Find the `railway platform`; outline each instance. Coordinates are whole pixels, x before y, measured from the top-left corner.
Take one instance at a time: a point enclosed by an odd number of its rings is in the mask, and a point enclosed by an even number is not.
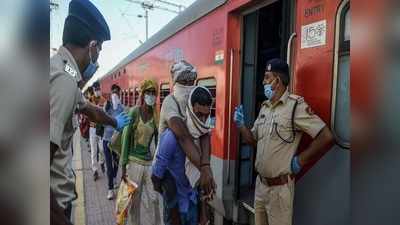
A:
[[[114,212],[115,200],[109,200],[106,198],[107,192],[107,178],[105,173],[100,172],[98,181],[94,181],[91,168],[90,155],[88,142],[81,138],[79,130],[76,131],[74,138],[74,155],[73,164],[76,177],[76,190],[78,194],[78,199],[73,204],[73,220],[75,225],[114,225],[115,219]]]

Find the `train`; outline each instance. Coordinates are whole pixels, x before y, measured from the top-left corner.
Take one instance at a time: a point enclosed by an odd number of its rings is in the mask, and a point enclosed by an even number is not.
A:
[[[244,105],[247,126],[251,127],[264,100],[262,81],[267,60],[273,58],[286,59],[290,67],[290,92],[305,97],[307,102],[332,130],[336,139],[336,144],[303,170],[296,177],[293,223],[297,225],[348,224],[350,219],[350,71],[350,0],[198,0],[176,17],[147,41],[133,51],[100,79],[101,89],[105,95],[109,95],[111,84],[118,84],[122,89],[122,103],[128,107],[137,104],[139,97],[138,87],[143,79],[153,79],[159,84],[156,108],[159,110],[165,97],[171,93],[172,85],[170,67],[173,62],[183,59],[194,65],[199,73],[195,84],[207,87],[213,95],[214,101],[211,114],[212,122],[211,138],[212,148],[211,166],[217,184],[216,203],[212,205],[213,211],[213,223],[217,225],[234,224],[254,224],[254,193],[256,173],[254,163],[257,150],[243,143],[233,120],[234,107],[240,104]],[[312,138],[303,137],[298,152],[303,151]]]

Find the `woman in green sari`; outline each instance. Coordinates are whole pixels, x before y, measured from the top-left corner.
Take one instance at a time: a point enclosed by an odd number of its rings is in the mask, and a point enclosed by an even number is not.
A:
[[[138,191],[129,210],[128,217],[128,225],[157,225],[161,224],[160,214],[158,200],[158,195],[154,190],[151,178],[151,167],[153,159],[155,147],[157,143],[158,118],[155,107],[157,92],[157,86],[155,82],[151,80],[146,80],[142,82],[140,89],[140,104],[131,108],[129,114],[132,115],[133,122],[128,126],[124,128],[122,135],[122,151],[121,156],[122,174],[123,178],[127,177],[138,185]],[[154,146],[151,144],[154,140]]]

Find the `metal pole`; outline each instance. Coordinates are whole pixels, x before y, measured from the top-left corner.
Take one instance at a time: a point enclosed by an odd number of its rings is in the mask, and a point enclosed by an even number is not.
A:
[[[145,13],[146,30],[146,42],[148,39],[148,11],[146,8]]]

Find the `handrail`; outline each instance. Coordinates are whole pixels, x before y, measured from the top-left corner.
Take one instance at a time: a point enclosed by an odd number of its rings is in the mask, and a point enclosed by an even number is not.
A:
[[[297,35],[296,33],[292,33],[289,38],[288,40],[287,49],[287,63],[289,67],[290,68],[292,68],[291,64],[292,44],[293,40]],[[290,82],[291,80],[289,87],[290,91],[293,92],[294,81],[293,70],[294,69],[290,69],[289,73],[290,77],[291,77]]]
[[[229,106],[228,110],[229,114],[228,119],[229,117],[228,124],[228,156],[227,154],[228,164],[227,168],[228,172],[228,176],[227,183],[230,184],[230,156],[231,148],[230,150],[231,142],[231,128],[232,110],[232,89],[233,71],[234,55],[234,51],[233,47],[230,51],[230,65],[229,78],[230,82],[229,87]]]
[[[291,57],[291,53],[292,43],[293,39],[298,35],[296,33],[292,33],[288,40],[287,49],[287,63],[290,67]]]

